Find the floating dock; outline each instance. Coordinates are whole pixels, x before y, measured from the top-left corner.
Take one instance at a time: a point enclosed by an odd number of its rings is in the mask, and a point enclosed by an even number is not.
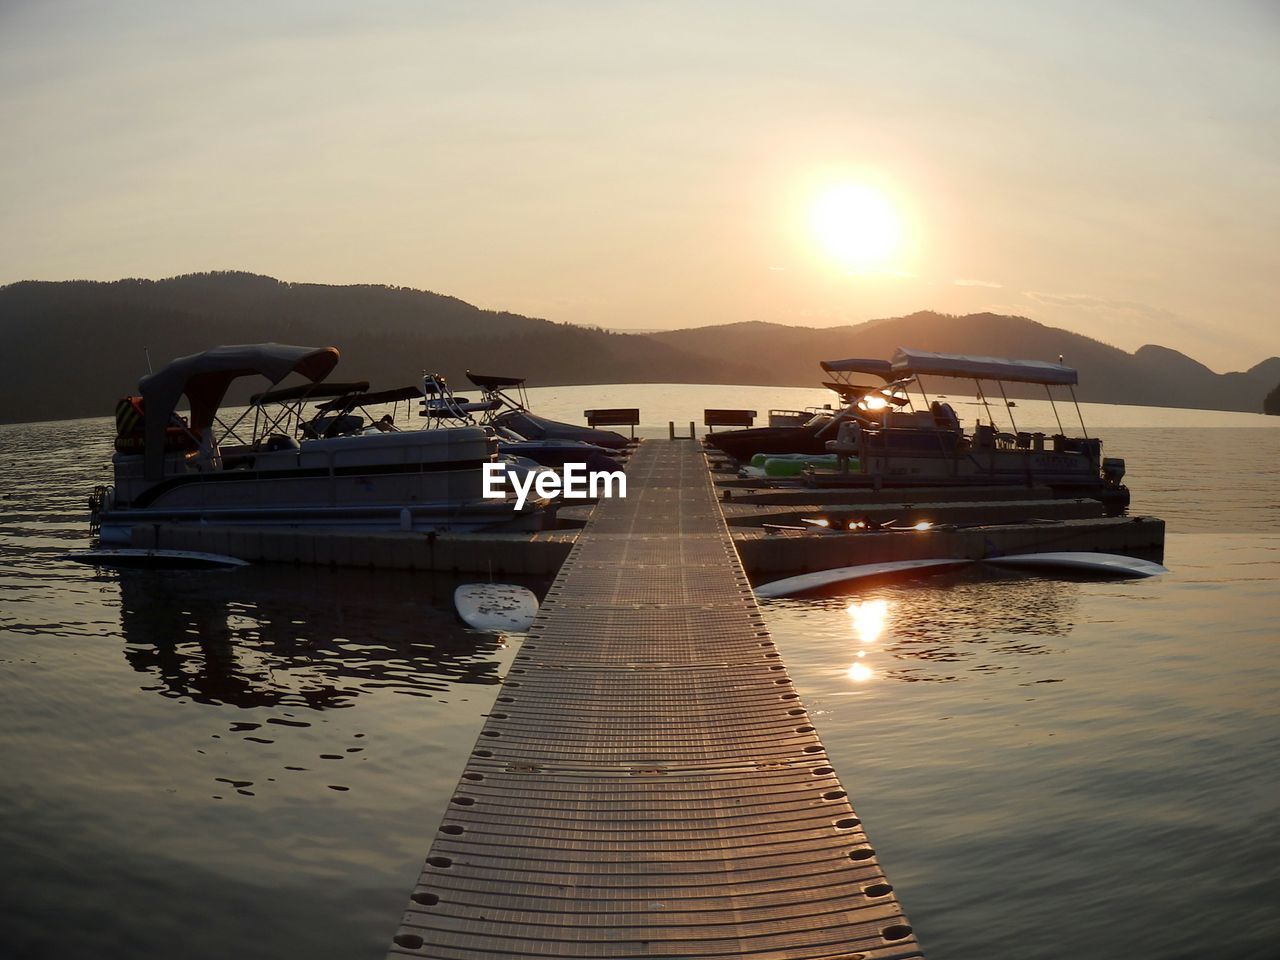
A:
[[[758,958],[762,960],[892,960],[922,956],[910,927],[759,614],[697,443],[645,442],[628,467],[628,498],[601,502],[577,539],[509,672],[450,802],[390,950],[394,958]]]
[[[1047,487],[1006,485],[970,487],[856,488],[812,488],[796,484],[761,486],[761,482],[711,472],[715,496],[731,530],[740,562],[753,582],[853,564],[951,556],[968,559],[1049,550],[1077,550],[1125,554],[1161,562],[1165,531],[1163,520],[1147,517],[1102,517],[1105,507],[1093,499],[1056,499]],[[267,526],[140,524],[133,531],[131,547],[143,550],[174,550],[213,553],[252,562],[296,564],[550,579],[557,575],[585,525],[595,513],[594,503],[565,503],[557,511],[558,528],[531,533],[367,532]],[[936,525],[930,533],[861,531],[835,535],[855,519],[900,525],[927,519]],[[830,532],[820,536],[816,530],[791,534],[779,527],[798,526],[815,517],[830,518]],[[714,453],[701,461],[702,472],[715,463]]]
[[[1158,562],[1163,560],[1165,525],[1161,519],[1145,517],[1010,522],[934,528],[927,530],[864,531],[855,533],[776,532],[754,527],[735,529],[732,535],[743,565],[756,583],[793,575],[855,564],[939,558],[972,559],[1051,551],[1082,551],[1120,554]]]

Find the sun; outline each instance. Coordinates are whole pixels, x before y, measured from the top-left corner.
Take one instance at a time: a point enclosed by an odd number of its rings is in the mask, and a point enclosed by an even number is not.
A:
[[[892,204],[881,192],[863,183],[845,182],[829,186],[818,195],[811,208],[811,227],[824,252],[841,267],[852,272],[869,272],[885,268],[898,249],[902,234],[902,222]]]

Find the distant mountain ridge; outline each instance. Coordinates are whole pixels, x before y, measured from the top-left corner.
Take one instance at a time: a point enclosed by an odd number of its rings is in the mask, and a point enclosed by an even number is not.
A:
[[[1147,345],[1132,354],[1097,340],[1021,317],[985,313],[957,316],[926,311],[840,327],[809,328],[754,322],[663,332],[651,337],[693,354],[712,358],[733,342],[737,355],[770,357],[776,383],[812,383],[818,379],[817,360],[854,356],[889,358],[900,345],[938,352],[1056,361],[1059,356],[1079,371],[1078,399],[1099,402],[1261,412],[1263,399],[1280,381],[1280,356],[1264,360],[1247,371],[1219,374],[1184,354],[1163,346]],[[1010,395],[1043,396],[1041,388],[1011,386]]]
[[[389,386],[416,382],[424,369],[441,372],[461,386],[465,370],[528,377],[531,384],[674,382],[817,386],[822,377],[817,361],[852,356],[889,357],[898,346],[1029,359],[1056,359],[1060,353],[1081,372],[1081,400],[1261,412],[1264,397],[1280,382],[1280,357],[1271,357],[1247,371],[1220,375],[1176,350],[1150,344],[1131,354],[1091,339],[1024,318],[985,313],[957,317],[929,312],[822,329],[753,322],[650,333],[620,333],[478,308],[455,297],[395,286],[292,283],[243,272],[212,272],[158,280],[22,282],[0,287],[0,335],[5,346],[0,364],[1,422],[107,415],[120,395],[133,390],[144,368],[143,347],[148,347],[154,365],[218,344],[268,341],[338,346],[344,354],[338,377]]]

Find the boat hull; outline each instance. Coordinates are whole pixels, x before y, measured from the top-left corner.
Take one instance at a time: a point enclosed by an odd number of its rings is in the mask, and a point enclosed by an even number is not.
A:
[[[245,526],[298,527],[352,531],[472,531],[488,529],[538,529],[546,522],[547,502],[538,500],[517,511],[513,498],[485,499],[483,469],[494,457],[495,443],[483,428],[396,432],[308,441],[281,450],[225,450],[220,467],[201,470],[181,455],[166,458],[164,477],[148,481],[141,455],[115,455],[116,486],[114,495],[100,510],[97,518],[103,543],[129,543],[138,524],[211,524]]]
[[[788,454],[823,455],[827,453],[826,442],[835,436],[834,429],[822,433],[822,426],[780,427],[763,427],[706,434],[705,441],[740,463],[749,463],[755,454]]]
[[[502,532],[533,531],[547,528],[553,515],[545,501],[527,502],[523,510],[517,510],[513,501],[480,500],[467,503],[419,503],[387,504],[365,507],[318,507],[284,506],[264,508],[107,510],[100,517],[99,539],[103,545],[130,546],[136,528],[169,525],[220,526],[306,529],[322,532],[359,532],[371,534],[408,531],[424,533]]]

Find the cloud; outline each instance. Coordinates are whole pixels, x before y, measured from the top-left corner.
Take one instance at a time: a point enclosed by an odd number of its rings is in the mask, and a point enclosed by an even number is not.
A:
[[[1152,320],[1198,330],[1198,326],[1180,314],[1162,307],[1134,300],[1101,297],[1082,293],[1055,293],[1040,291],[1023,291],[1023,296],[1041,305],[1082,309],[1134,322],[1148,321]]]
[[[968,287],[977,287],[997,289],[1002,289],[1004,285],[999,283],[976,279],[954,279],[953,284],[957,286]]]

